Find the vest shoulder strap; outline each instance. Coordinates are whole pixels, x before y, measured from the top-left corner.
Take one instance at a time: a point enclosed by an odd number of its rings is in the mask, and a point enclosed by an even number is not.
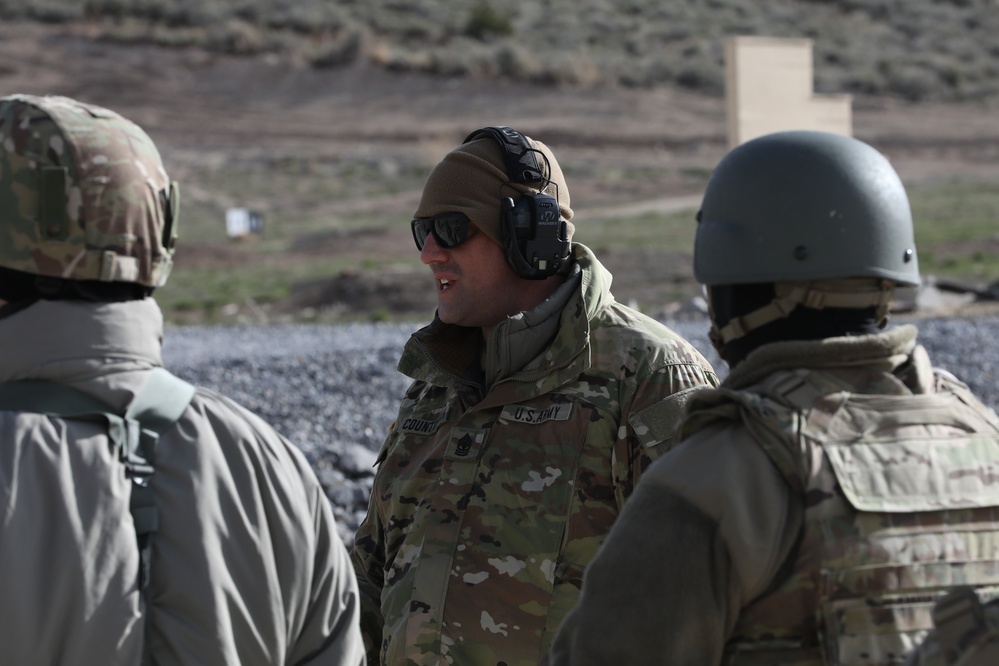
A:
[[[162,368],[156,368],[150,372],[146,383],[129,404],[124,414],[117,414],[105,403],[67,385],[58,382],[41,380],[29,380],[0,383],[0,411],[21,411],[47,414],[64,418],[81,419],[88,416],[105,415],[139,421],[144,429],[160,434],[176,422],[186,409],[195,394],[195,387]]]
[[[0,410],[33,412],[71,420],[102,420],[107,422],[110,437],[117,446],[121,457],[128,471],[142,475],[144,465],[151,465],[156,439],[180,418],[195,395],[195,387],[162,368],[154,368],[140,391],[134,397],[122,414],[117,413],[105,403],[65,384],[51,381],[31,380],[0,383]]]

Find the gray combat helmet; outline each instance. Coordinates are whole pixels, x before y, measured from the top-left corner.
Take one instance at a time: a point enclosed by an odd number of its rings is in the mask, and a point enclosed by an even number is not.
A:
[[[790,314],[796,308],[876,308],[876,318],[884,325],[895,284],[918,285],[920,281],[909,202],[901,180],[886,158],[870,145],[844,135],[814,131],[789,131],[766,135],[741,144],[722,159],[710,178],[698,216],[694,253],[694,275],[701,284],[713,286],[773,283],[776,296],[771,303],[712,329],[711,338],[718,348],[751,331]]]
[[[0,98],[0,267],[29,274],[73,281],[134,283],[152,288],[164,285],[170,272],[177,233],[178,188],[168,177],[154,143],[141,128],[113,111],[60,96],[12,95]]]
[[[901,180],[886,158],[869,145],[847,136],[818,131],[789,131],[767,135],[747,142],[731,151],[719,164],[710,178],[699,214],[694,253],[694,274],[699,283],[713,285],[866,277],[885,278],[901,284],[916,285],[920,282],[909,202]]]

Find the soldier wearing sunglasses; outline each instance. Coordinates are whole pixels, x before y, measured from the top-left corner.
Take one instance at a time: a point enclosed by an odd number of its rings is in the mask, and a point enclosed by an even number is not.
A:
[[[718,384],[710,364],[687,342],[658,322],[616,302],[609,289],[612,277],[587,247],[574,241],[569,189],[550,148],[506,127],[475,131],[432,170],[411,224],[416,245],[433,278],[439,302],[433,322],[415,333],[405,348],[398,369],[413,379],[381,451],[367,518],[358,530],[352,555],[362,592],[362,624],[370,663],[536,664],[544,657],[564,615],[577,603],[583,573],[649,461],[666,447],[691,391]]]

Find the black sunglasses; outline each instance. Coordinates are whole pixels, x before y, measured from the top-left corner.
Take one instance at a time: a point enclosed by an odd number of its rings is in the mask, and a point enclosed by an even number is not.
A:
[[[449,212],[432,217],[414,218],[411,223],[414,240],[418,249],[422,251],[428,237],[432,234],[437,245],[442,248],[453,248],[459,245],[467,239],[470,220],[464,213],[456,212]]]

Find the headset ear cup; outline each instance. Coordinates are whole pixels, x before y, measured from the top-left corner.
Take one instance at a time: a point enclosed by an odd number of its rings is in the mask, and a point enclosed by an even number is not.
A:
[[[528,279],[533,279],[534,271],[529,261],[525,255],[524,241],[530,234],[531,228],[530,211],[525,207],[523,196],[520,202],[515,202],[511,197],[507,197],[502,200],[501,225],[504,243],[504,248],[508,262],[518,276]]]
[[[502,201],[501,224],[506,255],[511,266],[519,276],[526,279],[541,280],[556,274],[564,267],[569,255],[569,243],[567,237],[567,223],[561,218],[557,200],[548,194],[523,194],[517,202],[508,197]]]

